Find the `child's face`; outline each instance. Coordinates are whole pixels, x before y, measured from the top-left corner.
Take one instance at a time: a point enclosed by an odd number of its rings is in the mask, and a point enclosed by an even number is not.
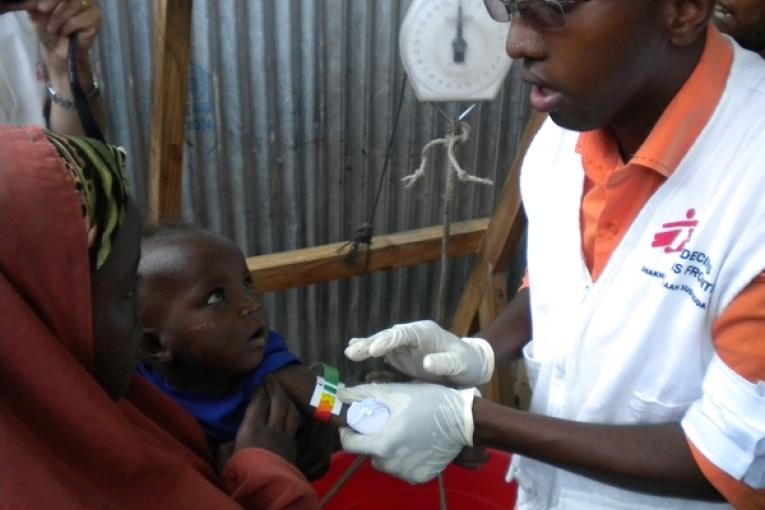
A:
[[[141,263],[143,280],[141,296],[144,301],[144,315],[148,320],[147,325],[156,329],[162,343],[171,353],[173,366],[189,375],[217,380],[233,379],[257,368],[262,363],[268,331],[268,318],[259,296],[255,290],[242,253],[231,241],[205,232],[194,232],[166,240],[147,257],[157,256],[159,261]]]

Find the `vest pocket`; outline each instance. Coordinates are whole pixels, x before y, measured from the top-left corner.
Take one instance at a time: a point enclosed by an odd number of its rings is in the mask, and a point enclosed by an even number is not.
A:
[[[654,424],[658,423],[677,422],[682,418],[695,400],[679,402],[671,402],[663,401],[639,391],[634,391],[628,406],[636,423]]]

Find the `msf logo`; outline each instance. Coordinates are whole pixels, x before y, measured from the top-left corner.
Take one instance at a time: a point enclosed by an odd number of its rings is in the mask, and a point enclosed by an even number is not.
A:
[[[654,238],[651,246],[655,248],[664,248],[664,253],[669,253],[682,252],[686,245],[690,240],[695,228],[698,224],[698,220],[694,219],[696,210],[692,208],[687,211],[685,220],[669,222],[662,225],[662,230],[654,234]]]

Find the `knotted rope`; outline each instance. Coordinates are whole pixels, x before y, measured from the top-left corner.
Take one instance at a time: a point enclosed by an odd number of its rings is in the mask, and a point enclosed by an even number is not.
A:
[[[446,137],[433,139],[424,146],[421,152],[421,163],[418,169],[413,173],[402,178],[402,181],[407,188],[413,186],[425,173],[428,161],[428,154],[431,149],[438,145],[447,145],[447,155],[450,163],[450,167],[454,172],[460,181],[467,182],[473,182],[490,186],[494,184],[492,180],[471,175],[462,168],[456,158],[455,151],[458,144],[463,143],[468,140],[470,133],[470,126],[465,121],[455,120],[451,123]]]
[[[421,163],[418,169],[411,174],[402,178],[405,187],[410,188],[425,174],[428,162],[428,155],[431,149],[439,145],[446,145],[448,161],[444,197],[444,205],[442,219],[444,229],[442,239],[441,265],[439,279],[439,303],[436,322],[443,324],[446,311],[447,299],[447,281],[449,259],[450,239],[450,224],[451,210],[455,186],[455,177],[462,182],[470,182],[490,186],[494,184],[492,180],[475,176],[464,170],[457,160],[455,152],[458,145],[468,140],[470,133],[470,127],[467,123],[460,120],[452,120],[446,137],[433,139],[422,148],[421,155]]]

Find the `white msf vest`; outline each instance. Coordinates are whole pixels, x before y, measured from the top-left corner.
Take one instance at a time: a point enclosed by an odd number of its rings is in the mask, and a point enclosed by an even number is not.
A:
[[[534,339],[523,349],[533,392],[531,412],[582,422],[629,424],[681,422],[689,438],[717,465],[740,478],[756,475],[756,448],[765,456],[765,441],[756,442],[765,435],[765,391],[735,375],[716,356],[711,336],[712,324],[736,295],[765,268],[765,62],[759,56],[736,47],[731,74],[716,112],[678,168],[645,205],[612,255],[599,280],[593,284],[581,252],[580,209],[584,176],[580,156],[574,152],[578,134],[558,127],[549,121],[540,129],[522,167],[521,191],[528,218],[528,259]],[[728,506],[649,495],[620,489],[517,455],[507,475],[519,481],[519,509],[679,509],[724,508]],[[731,417],[718,405],[735,391],[742,392],[753,416]],[[731,380],[725,388],[721,372]]]

